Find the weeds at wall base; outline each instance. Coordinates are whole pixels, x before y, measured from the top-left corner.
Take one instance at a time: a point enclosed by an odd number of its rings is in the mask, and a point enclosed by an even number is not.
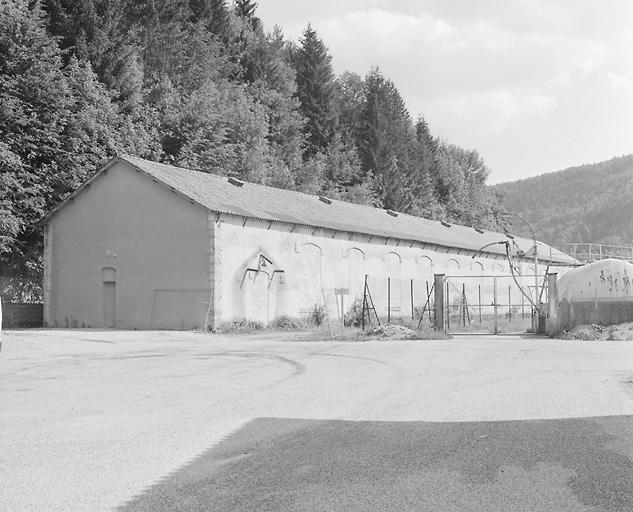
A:
[[[594,341],[629,341],[633,340],[633,322],[622,323],[624,324],[608,325],[594,324],[577,326],[570,330],[564,330],[553,336],[558,339],[567,340]]]

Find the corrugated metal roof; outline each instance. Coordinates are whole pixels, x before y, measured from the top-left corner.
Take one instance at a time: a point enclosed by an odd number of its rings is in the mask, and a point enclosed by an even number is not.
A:
[[[212,211],[266,220],[278,221],[337,230],[433,244],[476,251],[486,244],[506,239],[504,234],[488,231],[478,232],[473,228],[454,224],[447,228],[440,222],[400,213],[395,217],[384,210],[333,199],[329,204],[319,200],[318,196],[246,182],[241,186],[232,185],[226,177],[152,162],[136,157],[124,155],[122,159]],[[575,259],[551,247],[551,258],[554,263],[575,264]],[[532,240],[517,237],[513,240],[526,252],[534,245]],[[539,243],[539,259],[550,260],[550,246]],[[485,251],[505,255],[505,249],[499,245],[488,247]]]
[[[489,231],[479,232],[473,228],[454,224],[448,227],[439,222],[399,213],[395,217],[385,210],[332,199],[331,203],[322,202],[318,196],[246,182],[241,186],[232,185],[226,177],[162,164],[123,154],[103,168],[109,167],[114,161],[124,161],[203,207],[211,211],[258,219],[303,225],[431,244],[460,249],[476,251],[485,245],[507,239],[503,234]],[[556,264],[571,265],[577,263],[573,258],[539,241],[539,260],[550,260]],[[527,253],[533,246],[533,240],[515,237],[514,241]],[[505,254],[505,248],[499,244],[484,249],[488,253]]]

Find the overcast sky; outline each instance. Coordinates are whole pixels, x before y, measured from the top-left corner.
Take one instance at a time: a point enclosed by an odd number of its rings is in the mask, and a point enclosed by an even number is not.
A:
[[[296,41],[309,22],[329,48],[335,72],[352,71],[364,76],[372,67],[377,67],[395,83],[405,100],[412,117],[425,116],[434,134],[464,147],[477,149],[491,169],[489,183],[509,181],[585,163],[595,162],[633,152],[633,0],[260,0],[257,12],[267,31],[279,24],[288,38]]]

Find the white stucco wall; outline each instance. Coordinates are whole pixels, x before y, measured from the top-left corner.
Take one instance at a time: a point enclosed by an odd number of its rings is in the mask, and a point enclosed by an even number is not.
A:
[[[216,246],[221,253],[221,267],[222,295],[218,309],[222,314],[216,321],[232,321],[246,318],[268,322],[280,315],[301,316],[309,315],[315,305],[323,303],[322,288],[331,292],[327,300],[333,298],[333,289],[346,288],[350,292],[345,297],[346,310],[354,298],[363,296],[364,275],[368,273],[371,291],[380,314],[384,313],[387,303],[387,277],[391,277],[391,307],[394,314],[410,315],[410,279],[414,280],[415,306],[422,306],[426,298],[426,281],[433,284],[433,274],[442,273],[453,276],[491,274],[510,275],[506,257],[482,254],[473,259],[472,252],[357,234],[251,219],[218,214],[215,228]],[[262,272],[255,272],[260,253],[271,261]],[[523,262],[522,267],[529,273],[529,265]],[[546,268],[539,265],[539,272],[543,273]],[[283,273],[271,273],[283,269]]]
[[[100,176],[85,190],[52,217],[47,227],[45,260],[46,325],[65,327],[103,327],[104,320],[104,279],[115,279],[115,316],[117,328],[144,328],[149,320],[152,327],[181,328],[202,327],[208,299],[209,236],[206,212],[147,177],[136,172],[123,163],[117,163]],[[168,291],[156,293],[156,289]]]

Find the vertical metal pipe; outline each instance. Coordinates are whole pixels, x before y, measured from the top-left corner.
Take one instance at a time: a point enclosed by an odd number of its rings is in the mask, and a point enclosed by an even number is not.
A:
[[[494,276],[493,281],[493,300],[494,322],[494,335],[498,334],[498,321],[497,312],[498,314],[497,307],[497,278],[498,277]]]
[[[462,319],[463,327],[467,326],[466,325],[466,307],[467,301],[466,303],[465,288],[465,283],[462,283],[462,302],[461,300],[462,306]]]
[[[479,317],[479,322],[481,325],[482,321],[482,311],[481,292],[481,284],[479,284],[478,287],[478,297]]]
[[[364,332],[365,329],[365,313],[367,306],[367,281],[368,277],[366,274],[364,280],[363,302],[363,306],[361,323],[361,327]]]
[[[534,301],[537,306],[537,312],[540,307],[540,304],[538,304],[539,299],[538,284],[538,257],[537,244],[536,235],[532,227],[534,242],[534,280],[535,284],[534,293],[535,293],[534,297]]]
[[[447,280],[446,285],[446,319],[447,327],[450,331],[450,303],[449,284]]]
[[[509,285],[508,288],[508,309],[509,307],[508,315],[509,321],[511,321],[512,313],[512,309],[511,294],[511,285]]]
[[[410,289],[411,309],[411,319],[414,320],[414,283],[412,278],[410,281]]]
[[[341,298],[341,314],[340,318],[341,322],[340,321],[341,328],[341,332],[343,335],[344,327],[344,317],[345,313],[344,304],[344,293],[342,293],[340,294]]]
[[[388,278],[388,308],[387,323],[390,323],[390,317],[391,301],[390,286],[391,282],[391,278],[389,276]]]
[[[429,302],[428,314],[429,318],[429,322],[432,323],[431,313],[430,302],[430,297],[429,284],[427,279],[426,284],[426,293],[427,299]]]

